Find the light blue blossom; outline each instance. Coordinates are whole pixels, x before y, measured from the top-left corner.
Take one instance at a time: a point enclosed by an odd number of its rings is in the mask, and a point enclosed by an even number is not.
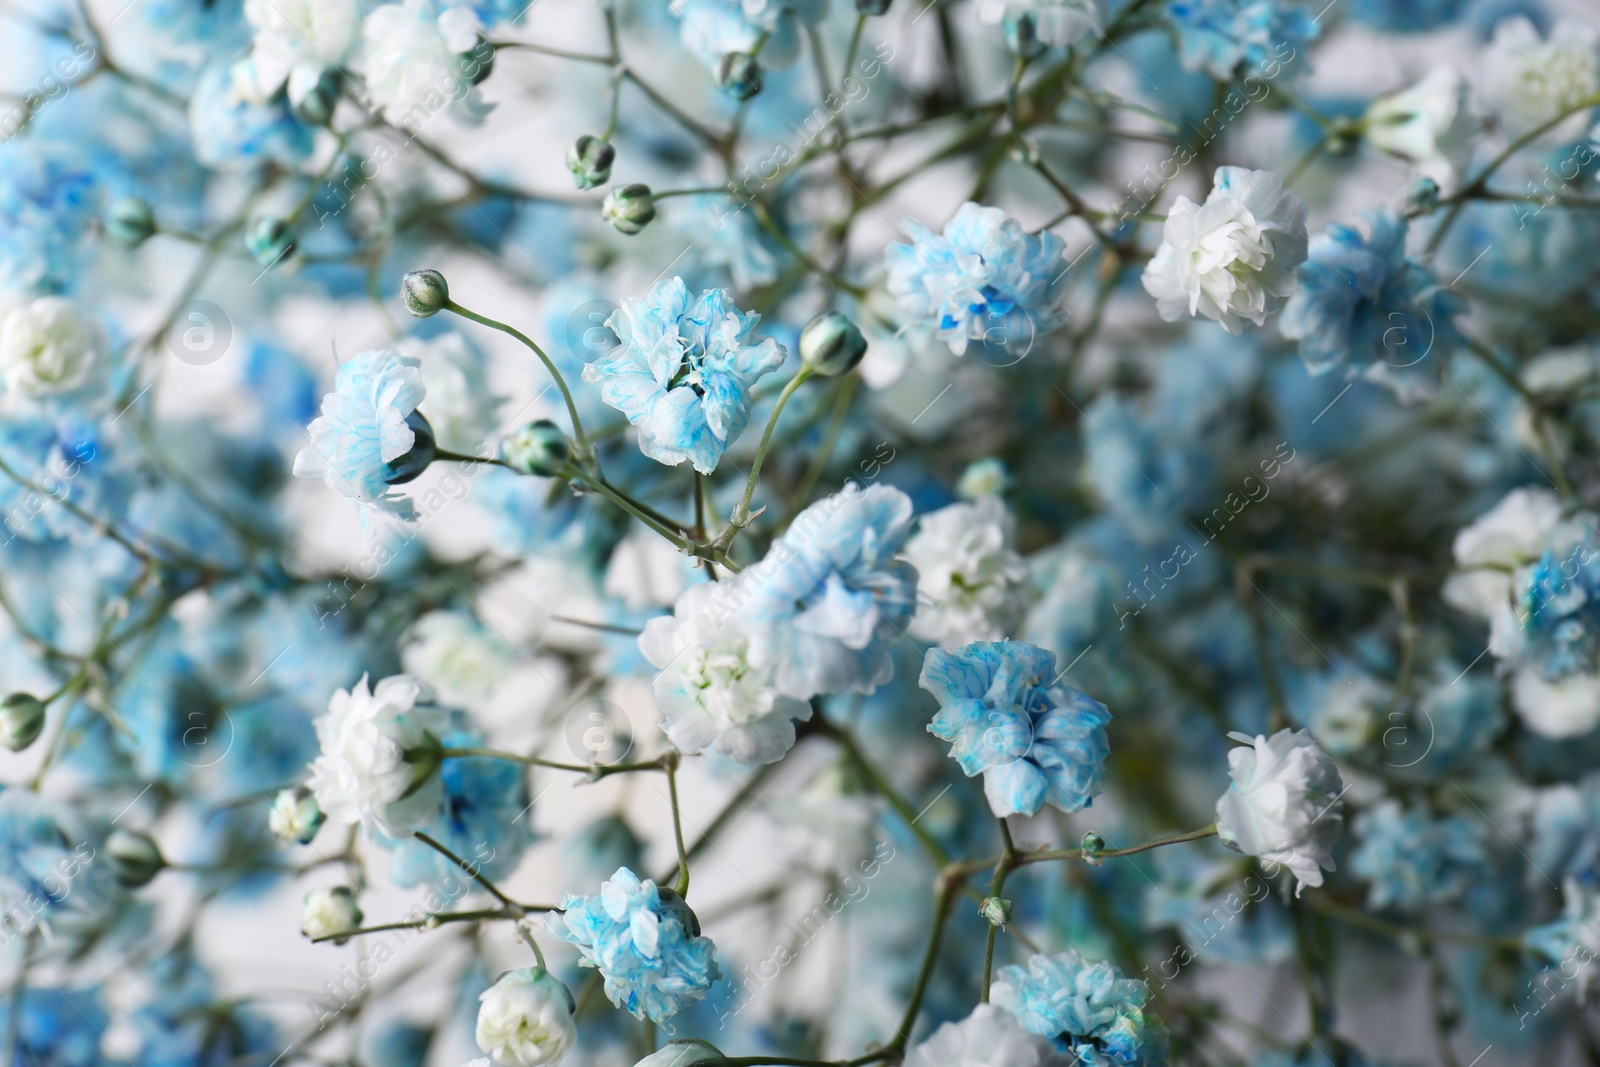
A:
[[[1246,73],[1271,75],[1279,68],[1298,64],[1294,69],[1304,69],[1304,50],[1320,33],[1319,23],[1303,8],[1276,0],[1173,0],[1165,8],[1177,32],[1180,60],[1185,70],[1204,71],[1216,80],[1226,82]]]
[[[1037,338],[1060,327],[1067,319],[1060,302],[1066,285],[1067,265],[1061,260],[1065,242],[1050,232],[1031,234],[999,208],[964,203],[939,235],[912,219],[903,222],[913,244],[894,243],[886,249],[887,287],[908,314],[928,324],[956,355],[964,354],[970,342],[981,342],[985,349],[1019,358],[1029,351]]]
[[[737,310],[726,290],[710,289],[692,299],[680,277],[659,282],[644,299],[628,299],[606,322],[621,343],[584,367],[584,380],[599,384],[604,401],[624,414],[637,429],[641,452],[658,462],[675,466],[687,460],[702,474],[712,474],[727,447],[740,436],[748,422],[752,388],[758,379],[783,364],[785,349],[769,338],[751,344],[750,335],[761,316]]]
[[[802,25],[816,24],[827,11],[827,0],[673,0],[671,11],[681,22],[681,45],[711,70],[715,70],[725,54],[735,52],[750,53],[765,35],[766,41],[761,47],[760,62],[765,67],[780,69],[791,65],[799,55]]]
[[[1586,543],[1559,555],[1547,550],[1523,582],[1518,613],[1520,661],[1536,668],[1547,681],[1557,681],[1582,672],[1592,672],[1600,661],[1600,553]]]
[[[784,695],[803,700],[822,693],[869,692],[890,679],[894,669],[886,646],[901,639],[915,609],[916,571],[910,563],[896,558],[910,530],[912,501],[897,488],[877,484],[860,491],[853,482],[848,489],[817,502],[800,513],[762,561],[741,574],[737,582],[720,585],[708,610],[749,632],[752,662],[773,668],[773,686]]]
[[[721,978],[710,939],[700,936],[698,921],[685,903],[671,890],[659,889],[653,881],[640,879],[629,868],[619,868],[595,896],[567,895],[560,912],[547,916],[549,933],[578,947],[583,965],[600,969],[608,999],[640,1018],[662,1023],[689,1004],[703,999],[711,985]]]
[[[1146,415],[1126,398],[1107,392],[1094,401],[1084,412],[1084,478],[1106,511],[1120,519],[1141,543],[1154,544],[1181,527],[1184,511],[1199,486],[1203,486],[1203,455],[1197,448],[1183,447],[1183,442],[1169,443],[1165,435],[1173,426]]]
[[[109,889],[105,864],[95,865],[98,848],[56,805],[28,789],[13,787],[0,791],[0,912],[11,930],[47,930],[60,934],[63,927],[75,929],[92,918],[105,916]]]
[[[1352,0],[1348,13],[1352,19],[1380,29],[1398,33],[1419,33],[1433,30],[1452,22],[1461,15],[1464,0]]]
[[[0,283],[7,292],[56,292],[66,290],[78,275],[81,242],[89,229],[89,220],[97,216],[102,190],[95,173],[80,160],[76,151],[64,145],[18,136],[0,144]]]
[[[1034,954],[1025,967],[1012,965],[996,970],[991,1001],[1016,1015],[1027,1030],[1062,1043],[1088,1067],[1109,1067],[1113,1064],[1155,1067],[1166,1062],[1166,1034],[1160,1021],[1143,1013],[1149,992],[1145,981],[1124,978],[1106,961],[1087,962],[1074,949],[1055,955]]]
[[[229,170],[245,169],[262,164],[275,164],[292,169],[310,157],[314,146],[312,130],[293,116],[286,99],[281,96],[264,105],[244,100],[236,91],[228,64],[216,64],[203,71],[191,97],[189,117],[195,158],[208,167]]]
[[[1341,366],[1349,377],[1359,373],[1397,391],[1404,399],[1414,393],[1418,379],[1435,378],[1444,358],[1461,342],[1452,319],[1465,310],[1465,301],[1441,285],[1431,270],[1405,257],[1406,221],[1399,213],[1384,208],[1369,217],[1370,235],[1364,238],[1356,229],[1337,224],[1311,242],[1309,258],[1298,269],[1299,286],[1284,308],[1280,327],[1286,337],[1299,341],[1300,356],[1314,375]]]
[[[53,985],[48,988],[25,988],[16,995],[8,995],[0,1006],[0,1029],[15,1035],[14,1058],[8,1067],[94,1067],[111,1062],[100,1055],[102,1036],[108,1025],[107,1012],[101,1004],[98,990],[86,989],[66,991]]]
[[[1111,717],[1106,707],[1078,690],[1059,684],[1054,654],[1044,649],[1014,641],[971,643],[954,653],[936,648],[929,650],[918,682],[938,699],[941,709],[928,727],[929,732],[952,744],[951,753],[967,776],[983,775],[986,796],[996,816],[1037,814],[1046,803],[1070,813],[1091,805],[1110,750],[1105,728]]]
[[[273,1024],[248,1005],[218,1001],[216,979],[182,949],[158,960],[150,967],[153,989],[149,999],[129,1016],[137,1049],[137,1062],[143,1067],[219,1067],[276,1055],[280,1046]]]
[[[1358,843],[1351,860],[1353,872],[1369,882],[1368,903],[1373,908],[1397,908],[1408,912],[1448,903],[1458,899],[1474,882],[1488,878],[1489,856],[1484,824],[1462,816],[1435,818],[1422,809],[1405,810],[1398,801],[1388,799],[1358,815],[1351,824]]]
[[[392,496],[389,488],[401,461],[418,443],[418,430],[427,426],[413,415],[426,394],[417,362],[389,348],[362,353],[340,366],[333,391],[324,397],[321,415],[308,426],[308,444],[295,456],[294,475],[303,478],[318,478],[343,495],[405,515],[412,514],[411,503]]]
[[[1294,933],[1287,910],[1273,893],[1271,883],[1237,860],[1219,862],[1187,849],[1169,848],[1152,853],[1159,880],[1144,899],[1144,920],[1155,927],[1172,927],[1193,955],[1202,960],[1275,965],[1293,957],[1295,948]],[[1175,957],[1158,972],[1164,979],[1172,977],[1169,968],[1188,961]]]

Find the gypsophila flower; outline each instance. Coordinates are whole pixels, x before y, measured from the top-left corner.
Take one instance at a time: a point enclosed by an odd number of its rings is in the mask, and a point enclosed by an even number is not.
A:
[[[498,413],[506,398],[493,392],[486,377],[486,361],[483,353],[457,332],[448,332],[429,339],[410,337],[400,339],[392,346],[401,356],[416,361],[428,401],[428,419],[440,446],[455,451],[482,454],[498,425]]]
[[[699,935],[699,923],[678,895],[621,867],[595,896],[566,896],[561,910],[545,919],[550,934],[578,947],[583,965],[599,969],[608,999],[637,1017],[663,1023],[687,1005],[704,998],[709,987],[721,977],[711,940]]]
[[[958,1022],[945,1022],[912,1050],[911,1059],[927,1067],[1036,1067],[1051,1060],[1052,1050],[1040,1037],[1025,1030],[1015,1015],[993,1004],[979,1004],[966,1018]]]
[[[1443,190],[1452,188],[1466,165],[1472,139],[1480,127],[1467,106],[1468,83],[1453,67],[1439,66],[1410,88],[1378,98],[1368,108],[1362,121],[1366,139],[1374,147],[1415,164],[1419,174],[1434,179]]]
[[[1385,208],[1369,216],[1370,235],[1364,238],[1357,230],[1336,223],[1310,243],[1310,257],[1298,268],[1298,287],[1285,306],[1279,326],[1286,337],[1299,341],[1301,357],[1314,375],[1341,367],[1349,377],[1359,374],[1395,389],[1404,398],[1420,398],[1415,381],[1436,379],[1449,352],[1461,341],[1453,320],[1466,309],[1465,301],[1442,285],[1431,270],[1406,257],[1406,220],[1397,212]]]
[[[318,478],[343,495],[407,516],[413,512],[410,502],[391,494],[389,480],[397,463],[413,449],[418,437],[412,416],[426,394],[416,362],[389,348],[360,354],[339,367],[334,392],[325,395],[320,416],[308,426],[309,443],[295,456],[293,474],[302,478]]]
[[[1028,1031],[1063,1043],[1080,1061],[1093,1067],[1107,1067],[1111,1064],[1156,1067],[1166,1062],[1165,1032],[1159,1021],[1143,1012],[1149,993],[1145,982],[1122,977],[1112,965],[1104,961],[1087,962],[1074,950],[1054,955],[1034,954],[1025,966],[1008,966],[997,969],[991,993],[992,1003],[1014,1014]]]
[[[1596,957],[1600,955],[1600,891],[1572,877],[1563,882],[1564,907],[1562,917],[1554,922],[1526,930],[1522,939],[1525,947],[1559,967],[1562,977],[1577,982],[1577,1000],[1586,1003],[1596,974]]]
[[[1284,729],[1270,737],[1229,734],[1242,745],[1229,752],[1230,787],[1217,802],[1217,835],[1232,849],[1289,869],[1297,881],[1297,895],[1307,885],[1322,886],[1322,870],[1335,870],[1331,851],[1342,830],[1343,783],[1333,762],[1306,732]]]
[[[979,20],[991,24],[1001,24],[1003,20],[1012,21],[1022,18],[1030,19],[1038,41],[1050,47],[1065,47],[1074,44],[1099,25],[1102,15],[1098,0],[980,0],[976,7]]]
[[[1068,813],[1088,807],[1097,793],[1109,747],[1104,727],[1112,717],[1104,705],[1081,692],[1059,683],[1054,654],[1031,645],[1005,641],[972,643],[953,654],[936,648],[928,651],[918,683],[938,699],[941,709],[927,729],[952,745],[951,753],[967,776],[983,775],[985,793],[996,816],[1037,814],[1046,803]]]
[[[1489,877],[1489,858],[1485,826],[1464,816],[1432,817],[1425,811],[1404,809],[1399,802],[1391,799],[1359,814],[1351,824],[1358,844],[1350,859],[1353,872],[1369,882],[1368,901],[1373,908],[1393,907],[1409,911],[1450,903],[1461,896],[1469,887]]]
[[[475,708],[488,698],[511,668],[510,650],[469,616],[453,611],[437,611],[420,616],[408,629],[401,646],[401,663],[406,673],[417,678],[445,705],[463,708]]]
[[[59,297],[41,297],[0,319],[0,375],[5,392],[35,400],[70,393],[104,373],[106,339],[99,325],[67,300]]]
[[[303,85],[313,84],[326,66],[338,65],[347,55],[356,41],[360,10],[356,0],[244,0],[244,15],[255,31],[250,56],[234,67],[234,80],[241,92],[254,103],[265,103],[292,78]]]
[[[359,62],[371,99],[391,123],[413,130],[443,109],[463,125],[478,125],[490,109],[474,82],[492,53],[486,46],[479,56],[479,21],[469,8],[441,5],[433,0],[405,0],[378,6],[362,21]]]
[[[558,1062],[576,1040],[575,1003],[568,988],[541,966],[508,971],[481,995],[475,1030],[477,1046],[503,1067],[537,1067]]]
[[[919,574],[919,605],[908,632],[913,636],[951,650],[974,641],[996,641],[1015,631],[1027,606],[1025,591],[1027,567],[1014,549],[1014,521],[998,497],[986,496],[972,504],[955,504],[921,517],[917,533],[908,540],[903,554]]]
[[[1058,329],[1067,319],[1060,302],[1066,283],[1067,266],[1062,257],[1064,243],[1051,232],[1032,235],[1001,209],[965,202],[938,235],[912,219],[903,224],[913,243],[890,245],[886,252],[887,286],[906,313],[928,323],[956,355],[964,354],[971,342],[982,342],[985,348],[1019,358],[1030,350],[1036,338]]]
[[[1552,141],[1570,139],[1586,128],[1589,109],[1579,106],[1600,89],[1600,54],[1596,54],[1600,35],[1590,22],[1564,18],[1555,24],[1547,38],[1541,38],[1537,29],[1525,16],[1517,15],[1498,24],[1492,39],[1481,56],[1480,92],[1486,106],[1498,115],[1509,137],[1521,137],[1554,122],[1544,137]]]
[[[361,823],[401,835],[434,816],[440,802],[438,733],[443,724],[439,710],[420,702],[424,694],[416,680],[406,675],[387,677],[369,690],[366,674],[351,690],[338,689],[329,700],[328,713],[315,722],[322,753],[312,762],[307,784],[330,820],[347,825]]]
[[[1306,206],[1297,195],[1284,189],[1279,174],[1236,167],[1219,167],[1215,173],[1213,190],[1202,205],[1181,196],[1170,210],[1162,232],[1162,243],[1143,274],[1143,286],[1156,299],[1159,315],[1168,322],[1199,314],[1218,322],[1231,333],[1241,333],[1245,321],[1261,326],[1269,312],[1296,289],[1295,269],[1307,258]]]
[[[693,754],[712,747],[737,762],[746,764],[773,763],[782,758],[795,743],[794,720],[810,720],[811,704],[777,692],[771,663],[753,664],[751,637],[718,611],[716,584],[702,583],[685,589],[678,597],[673,615],[650,619],[638,641],[645,658],[661,670],[651,688],[666,734],[678,751]]]
[[[352,890],[344,886],[312,890],[303,899],[300,930],[310,940],[331,939],[340,944],[348,942],[348,934],[360,927],[363,915]]]
[[[1182,66],[1190,71],[1203,71],[1218,81],[1228,82],[1243,74],[1255,74],[1271,79],[1284,67],[1299,62],[1301,70],[1305,66],[1302,54],[1321,31],[1318,23],[1305,8],[1279,0],[1172,0],[1165,9],[1175,27]]]
[[[826,11],[827,0],[672,0],[670,11],[681,21],[680,44],[714,72],[723,56],[732,53],[750,53],[761,42],[760,64],[773,69],[782,69],[792,64],[799,54],[802,26],[816,23]]]
[[[681,277],[662,280],[643,299],[629,299],[605,322],[621,343],[584,366],[583,380],[599,384],[604,401],[624,414],[636,428],[642,453],[662,463],[675,466],[687,460],[704,475],[713,472],[727,447],[741,435],[748,422],[752,388],[758,379],[783,364],[785,349],[769,338],[753,342],[750,335],[761,317],[736,309],[727,290],[711,289],[692,299]]]

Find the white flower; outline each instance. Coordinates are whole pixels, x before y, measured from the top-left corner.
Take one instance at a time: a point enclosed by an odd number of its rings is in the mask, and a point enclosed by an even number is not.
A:
[[[1030,16],[1033,20],[1037,38],[1043,44],[1053,47],[1071,46],[1099,25],[1100,16],[1098,0],[979,0],[976,11],[981,22],[999,25],[1006,16]]]
[[[672,605],[685,586],[685,579],[691,568],[689,559],[653,531],[639,529],[625,537],[612,552],[603,581],[602,591],[621,600],[627,608],[634,611]]]
[[[1511,688],[1514,707],[1530,730],[1543,736],[1556,739],[1581,736],[1600,726],[1600,675],[1580,673],[1555,681],[1547,681],[1535,667],[1519,669],[1513,676]]]
[[[1216,803],[1219,838],[1232,849],[1288,868],[1297,878],[1297,895],[1305,885],[1320,886],[1323,882],[1322,869],[1335,870],[1331,851],[1342,830],[1342,781],[1334,764],[1307,732],[1282,730],[1271,737],[1229,734],[1249,747],[1236,748],[1228,754],[1232,784]]]
[[[358,0],[245,0],[244,15],[255,31],[250,56],[233,68],[235,86],[243,97],[255,103],[266,103],[294,74],[297,85],[313,84],[326,67],[342,64],[355,41],[359,15]]]
[[[770,668],[752,662],[750,633],[719,608],[718,597],[729,596],[730,578],[720,583],[702,583],[685,590],[677,600],[674,615],[650,619],[639,639],[639,648],[646,659],[661,670],[651,686],[666,734],[679,751],[693,754],[712,747],[743,764],[772,763],[782,758],[796,742],[792,719],[807,720],[811,715],[810,703],[779,694]]]
[[[328,713],[315,722],[322,753],[312,762],[307,783],[330,820],[347,825],[363,822],[397,836],[433,818],[440,803],[437,730],[443,726],[443,716],[437,709],[415,706],[423,694],[416,679],[402,674],[383,679],[369,692],[366,674],[351,691],[337,690],[330,700]]]
[[[541,966],[506,972],[481,997],[475,1032],[476,1042],[481,1050],[490,1054],[495,1063],[507,1067],[531,1067],[559,1062],[576,1038],[576,1029],[573,1019],[574,1001],[568,988]]]
[[[399,340],[393,346],[402,356],[411,358],[419,368],[427,399],[427,417],[440,447],[473,454],[485,454],[485,447],[498,425],[498,411],[506,398],[492,393],[488,385],[482,353],[470,345],[462,335],[453,331],[428,339],[410,337]]]
[[[1219,167],[1214,176],[1214,188],[1202,206],[1181,196],[1170,210],[1163,229],[1162,242],[1143,275],[1143,286],[1156,300],[1161,319],[1174,322],[1186,316],[1205,315],[1237,335],[1246,319],[1260,327],[1269,311],[1296,289],[1295,270],[1307,257],[1306,206],[1297,195],[1283,189],[1280,175],[1236,167]]]
[[[1442,188],[1450,187],[1466,165],[1471,138],[1479,128],[1466,106],[1467,83],[1455,69],[1437,66],[1427,77],[1408,89],[1376,99],[1365,114],[1366,138],[1376,148],[1416,164],[1420,173],[1437,181]]]
[[[1516,625],[1512,601],[1518,571],[1536,562],[1548,547],[1563,550],[1581,539],[1581,526],[1563,521],[1561,500],[1554,492],[1537,488],[1514,489],[1493,508],[1457,533],[1452,546],[1458,570],[1444,584],[1442,598],[1459,609],[1491,620],[1492,643],[1508,653],[1507,644]]]
[[[1332,680],[1314,711],[1311,723],[1311,732],[1319,745],[1332,755],[1341,758],[1351,755],[1373,739],[1379,709],[1387,705],[1390,695],[1387,689],[1369,677],[1359,674],[1347,680],[1342,678]]]
[[[799,860],[807,869],[821,873],[852,872],[857,864],[867,859],[882,839],[878,829],[878,820],[884,808],[882,799],[872,794],[847,791],[842,765],[835,765],[821,773],[799,793],[771,805],[769,811],[783,829],[788,846],[787,854]]]
[[[0,371],[6,391],[35,399],[69,392],[85,384],[95,372],[101,371],[105,353],[105,337],[97,323],[79,311],[68,299],[48,295],[11,311],[0,325]]]
[[[336,936],[359,929],[363,916],[352,890],[347,886],[311,890],[303,899],[300,929],[308,939],[334,938],[339,945],[349,939]]]
[[[1501,22],[1480,60],[1482,99],[1488,109],[1498,114],[1507,135],[1517,139],[1571,111],[1600,87],[1600,61],[1596,54],[1597,33],[1589,23],[1563,19],[1555,25],[1548,40],[1542,40],[1532,23],[1522,15]],[[1585,127],[1588,109],[1581,109],[1543,135],[1542,140],[1568,140],[1578,136]]]
[[[1042,1040],[1024,1029],[1014,1014],[992,1004],[979,1004],[968,1017],[958,1022],[945,1022],[915,1049],[908,1061],[923,1067],[1035,1067],[1054,1058],[1041,1053]]]
[[[478,56],[478,22],[469,8],[450,7],[441,13],[432,0],[407,0],[402,4],[385,4],[372,11],[362,23],[362,44],[359,61],[371,99],[390,123],[414,130],[447,106],[455,120],[467,125],[478,125],[492,107],[484,102],[473,80],[486,60]]]
[[[907,542],[903,555],[915,566],[920,577],[918,607],[909,629],[911,635],[951,650],[975,641],[997,641],[1012,634],[1026,609],[1025,585],[1028,574],[1026,564],[1013,548],[1014,522],[1000,499],[987,496],[977,502],[954,504],[921,518],[919,531]]]
[[[453,611],[434,611],[421,616],[409,628],[401,644],[401,663],[407,673],[418,678],[447,706],[471,709],[488,698],[507,674],[511,665],[506,647],[467,616]]]

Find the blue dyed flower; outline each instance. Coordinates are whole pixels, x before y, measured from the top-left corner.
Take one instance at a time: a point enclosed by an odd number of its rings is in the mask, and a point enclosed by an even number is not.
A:
[[[107,1025],[107,1013],[100,1003],[98,991],[90,989],[66,991],[53,987],[25,989],[17,996],[8,995],[0,1005],[0,1030],[15,1035],[14,1059],[10,1062],[17,1067],[96,1067],[109,1061],[100,1056],[100,1044]]]
[[[1062,261],[1064,242],[1051,233],[1030,234],[1000,209],[969,202],[962,205],[939,235],[912,219],[903,224],[914,243],[890,245],[886,252],[887,286],[906,312],[933,325],[937,335],[958,355],[965,353],[969,342],[980,341],[986,349],[1009,353],[1018,358],[1030,349],[1036,337],[1058,329],[1067,319],[1060,304],[1068,269]]]
[[[894,674],[887,646],[902,635],[915,609],[916,571],[912,565],[896,557],[910,529],[912,501],[898,489],[877,484],[861,491],[852,483],[848,489],[813,504],[798,515],[762,562],[747,569],[735,582],[720,582],[706,610],[721,625],[741,627],[749,634],[750,662],[772,670],[773,686],[783,694],[803,701],[820,693],[871,692]]]
[[[547,928],[552,935],[579,947],[582,965],[599,968],[609,1000],[638,1017],[663,1022],[691,1003],[702,1000],[712,984],[721,978],[710,939],[700,936],[698,921],[685,902],[672,891],[659,889],[653,881],[639,879],[629,868],[619,868],[595,896],[567,895],[560,912],[547,917]]]
[[[1580,673],[1594,671],[1600,662],[1600,552],[1585,542],[1558,556],[1548,549],[1523,582],[1518,614],[1519,627],[1516,644],[1520,661],[1534,667],[1547,681],[1556,682]]]
[[[227,170],[244,169],[269,162],[292,169],[310,157],[314,145],[312,129],[294,117],[284,96],[274,97],[269,103],[253,103],[240,96],[227,64],[209,66],[201,75],[191,97],[189,118],[195,158],[208,167]]]
[[[1489,878],[1489,855],[1484,825],[1462,816],[1434,818],[1422,810],[1407,810],[1391,798],[1358,815],[1351,824],[1358,843],[1351,860],[1354,872],[1369,882],[1368,903],[1373,908],[1393,907],[1409,911],[1456,901],[1473,883]]]
[[[1108,1067],[1112,1064],[1155,1067],[1166,1062],[1166,1030],[1155,1017],[1146,1017],[1143,1009],[1149,995],[1146,982],[1124,978],[1106,961],[1087,962],[1074,949],[1057,955],[1035,954],[1026,967],[1010,966],[997,970],[991,994],[992,1002],[1016,1015],[1028,1031],[1063,1042],[1088,1067]]]
[[[1279,68],[1296,62],[1301,53],[1320,32],[1319,22],[1303,9],[1273,0],[1174,0],[1165,8],[1176,29],[1181,63],[1185,69],[1205,72],[1218,81],[1231,81],[1239,75],[1255,73],[1273,77]]]
[[[1420,33],[1434,30],[1455,20],[1461,13],[1464,0],[1352,0],[1347,14],[1354,20],[1385,30],[1398,33]]]
[[[681,22],[681,45],[711,70],[715,70],[725,54],[733,52],[750,53],[764,37],[766,42],[761,45],[760,60],[764,67],[780,69],[791,65],[799,55],[802,24],[815,25],[827,12],[827,0],[674,0],[670,10]]]
[[[1361,373],[1403,393],[1407,391],[1403,380],[1421,375],[1420,364],[1435,351],[1445,356],[1460,341],[1452,319],[1465,310],[1465,301],[1442,286],[1432,271],[1405,257],[1406,220],[1395,211],[1384,209],[1370,215],[1370,236],[1364,238],[1353,228],[1336,224],[1311,242],[1309,258],[1298,269],[1299,286],[1284,309],[1280,327],[1286,337],[1299,341],[1300,356],[1314,375],[1342,366],[1350,376]]]
[[[1568,878],[1563,882],[1564,904],[1562,917],[1556,921],[1529,929],[1523,933],[1523,943],[1529,951],[1559,966],[1564,980],[1576,979],[1579,1001],[1586,1000],[1599,968],[1595,961],[1600,952],[1600,892],[1574,878]]]
[[[410,502],[391,495],[390,486],[401,460],[419,444],[417,431],[427,426],[414,413],[426,394],[417,363],[388,348],[360,354],[339,367],[334,391],[324,397],[321,416],[312,421],[308,429],[309,442],[296,456],[292,473],[301,478],[318,478],[343,495],[405,515],[412,514]]]
[[[1014,641],[972,643],[953,653],[937,648],[929,650],[918,682],[938,699],[941,709],[928,727],[929,732],[952,744],[951,753],[967,776],[983,775],[986,796],[996,816],[1037,814],[1046,802],[1069,813],[1088,807],[1097,791],[1109,749],[1105,728],[1111,717],[1106,707],[1078,690],[1059,684],[1054,654],[1038,647]]]
[[[726,449],[747,427],[753,383],[784,363],[785,349],[769,338],[750,344],[750,335],[761,316],[737,310],[726,290],[710,289],[691,299],[683,280],[677,276],[657,284],[644,299],[628,299],[606,322],[622,343],[585,366],[584,380],[599,384],[604,401],[625,414],[637,430],[641,452],[658,462],[675,466],[687,460],[702,474],[712,474]]]
[[[8,292],[30,293],[64,291],[78,274],[80,242],[99,209],[100,183],[74,150],[58,144],[18,137],[0,144],[0,285]]]
[[[248,1006],[218,999],[215,978],[185,952],[179,951],[155,961],[150,970],[154,988],[148,1000],[129,1016],[137,1046],[137,1062],[143,1067],[218,1067],[264,1059],[268,1061],[282,1049],[273,1024]]]
[[[26,788],[7,788],[0,792],[0,910],[9,929],[16,931],[41,929],[58,932],[63,925],[74,929],[93,918],[103,918],[108,908],[105,864],[95,865],[97,849],[78,829],[72,826],[56,806]]]

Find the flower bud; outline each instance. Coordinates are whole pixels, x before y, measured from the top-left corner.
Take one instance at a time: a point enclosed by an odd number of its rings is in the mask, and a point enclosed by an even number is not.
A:
[[[1036,20],[1033,14],[1007,12],[1002,21],[1002,32],[1008,47],[1017,56],[1027,59],[1037,58],[1048,50],[1046,45],[1039,40]]]
[[[856,8],[859,14],[870,16],[879,16],[887,13],[890,6],[891,0],[856,0]]]
[[[1428,177],[1420,177],[1413,183],[1408,193],[1408,205],[1419,211],[1430,211],[1437,206],[1441,195],[1440,187],[1435,179]]]
[[[564,432],[550,420],[541,419],[526,424],[503,439],[499,448],[501,460],[519,473],[548,477],[556,475],[571,457],[571,446]]]
[[[270,267],[292,253],[295,247],[291,230],[283,219],[264,215],[253,222],[246,236],[246,246],[251,256],[264,267]]]
[[[621,233],[628,235],[639,234],[656,215],[651,189],[647,185],[636,183],[613,189],[606,197],[602,206],[602,217]]]
[[[1012,902],[1007,899],[992,896],[985,899],[980,906],[980,915],[996,927],[1003,928],[1009,925],[1012,920]]]
[[[313,839],[325,820],[326,816],[311,791],[303,785],[281,790],[273,800],[269,813],[269,827],[271,832],[281,840],[307,844]]]
[[[23,751],[37,739],[42,731],[46,720],[46,708],[35,696],[21,692],[14,692],[6,696],[0,703],[0,743],[13,752]]]
[[[430,424],[420,411],[414,411],[406,418],[406,425],[412,429],[414,434],[414,443],[409,451],[385,465],[385,481],[391,485],[405,484],[417,478],[433,461],[436,455],[436,440]]]
[[[674,1039],[637,1063],[636,1067],[719,1067],[727,1062],[725,1055],[713,1045],[700,1039]]]
[[[566,164],[571,172],[577,188],[585,190],[599,186],[609,181],[616,150],[609,142],[587,134],[580,137],[567,151]]]
[[[444,276],[436,270],[425,269],[408,272],[402,280],[401,293],[403,305],[413,317],[423,318],[429,317],[446,308],[450,302],[449,290]]]
[[[857,367],[865,353],[868,344],[856,324],[843,314],[830,310],[815,317],[803,328],[799,340],[799,348],[802,364],[816,374],[829,377],[845,374]]]
[[[346,885],[312,891],[305,896],[302,903],[301,932],[312,941],[332,939],[335,944],[345,944],[349,939],[349,934],[360,927],[363,915],[353,891]]]
[[[311,126],[327,126],[331,121],[337,106],[341,89],[341,74],[338,68],[330,66],[319,69],[303,65],[291,72],[287,85],[287,94],[292,114],[301,122]]]
[[[139,246],[155,232],[155,219],[150,203],[136,196],[124,196],[112,202],[107,210],[104,221],[104,232],[112,242],[124,248],[130,249]]]
[[[764,83],[763,71],[755,57],[746,52],[730,52],[723,55],[718,64],[715,76],[719,88],[724,94],[737,101],[749,100],[760,92]]]
[[[574,1022],[575,1002],[567,987],[541,966],[508,971],[481,995],[475,1035],[479,1048],[490,1055],[496,1063],[526,1067],[555,1063],[566,1053],[577,1036]]]
[[[167,865],[158,847],[150,836],[141,832],[115,829],[106,837],[105,848],[113,874],[118,883],[127,888],[138,888],[147,884]]]
[[[1105,847],[1105,841],[1102,835],[1097,832],[1091,831],[1083,836],[1080,847],[1086,855],[1091,855],[1102,851]]]

